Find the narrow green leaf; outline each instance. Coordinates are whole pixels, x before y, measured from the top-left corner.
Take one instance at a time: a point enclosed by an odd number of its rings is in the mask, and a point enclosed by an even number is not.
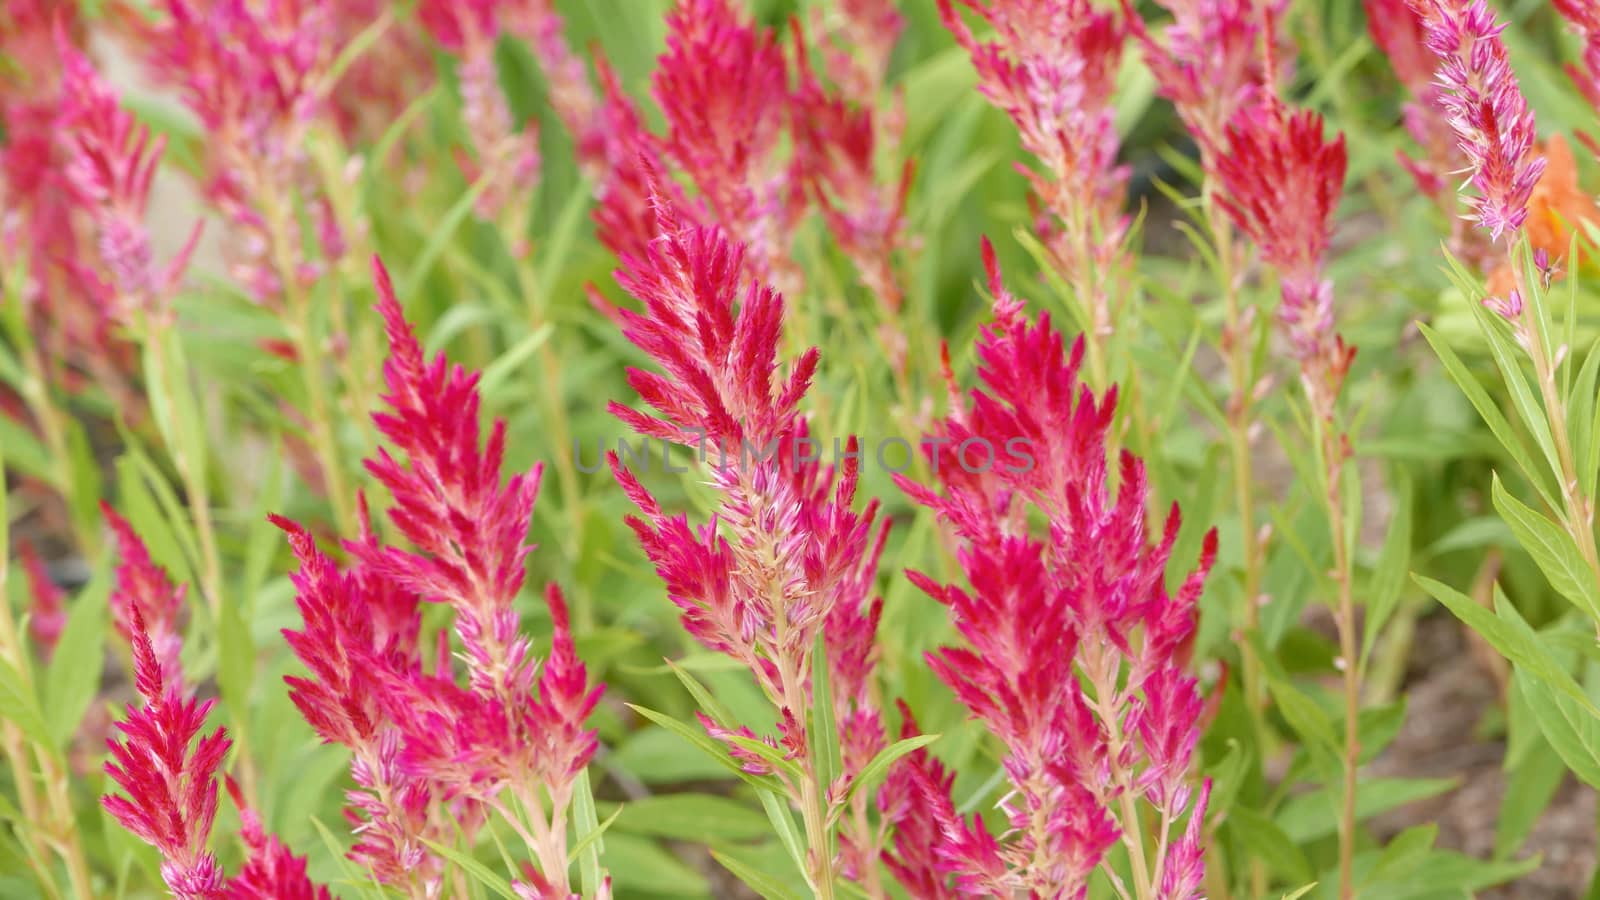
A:
[[[1313,878],[1315,873],[1303,851],[1270,819],[1246,807],[1236,807],[1228,812],[1227,824],[1251,859],[1263,861],[1274,872],[1292,883],[1302,882]]]
[[[414,258],[412,264],[399,284],[398,296],[403,299],[414,295],[462,224],[472,213],[477,200],[490,185],[495,173],[491,170],[482,174],[430,229],[427,242]]]
[[[875,784],[885,775],[893,763],[906,755],[931,744],[940,738],[940,734],[923,734],[899,740],[880,751],[859,772],[848,787],[843,802],[848,803],[850,798],[858,791]]]
[[[719,700],[697,679],[687,669],[668,659],[663,661],[689,692],[701,710],[722,727],[731,727],[739,721],[724,704]]]
[[[1522,546],[1532,557],[1553,588],[1596,621],[1600,621],[1600,584],[1596,583],[1593,571],[1588,567],[1571,535],[1508,493],[1496,473],[1492,479],[1492,495],[1494,508],[1506,521]]]
[[[715,860],[746,885],[767,900],[802,900],[802,895],[796,892],[786,883],[774,876],[758,868],[751,866],[724,852],[713,849],[711,854]]]
[[[99,688],[105,659],[106,610],[111,578],[110,568],[103,559],[89,583],[71,603],[67,621],[46,671],[44,688],[45,708],[49,729],[57,747],[65,750]]]
[[[8,663],[0,659],[0,720],[8,720],[15,724],[28,740],[41,746],[54,750],[56,746],[39,705],[38,700],[28,688],[22,675]]]
[[[805,842],[795,824],[790,809],[788,799],[773,790],[760,790],[758,795],[772,827],[802,877],[806,870],[806,849]]]
[[[599,822],[588,769],[584,767],[578,774],[574,782],[572,803],[573,811],[575,845],[570,855],[578,861],[581,881],[585,896],[594,896],[602,883],[604,875],[599,856],[604,852],[603,834],[621,811],[620,807],[608,820],[603,828]]]
[[[1551,685],[1562,694],[1588,711],[1590,715],[1600,719],[1600,711],[1566,671],[1547,651],[1536,634],[1516,614],[1509,602],[1496,603],[1501,612],[1497,615],[1455,589],[1425,576],[1413,574],[1413,578],[1421,587],[1516,665],[1519,671],[1525,671],[1540,681]]]
[[[818,629],[810,661],[812,688],[812,705],[809,741],[816,766],[817,780],[821,790],[825,795],[833,784],[835,777],[842,769],[842,756],[831,691],[825,635],[822,629]]]
[[[731,773],[755,787],[774,790],[779,786],[770,776],[758,776],[744,771],[738,762],[734,761],[724,747],[704,734],[669,716],[641,706],[626,704],[629,708],[645,718],[683,738],[706,754]]]
[[[1361,654],[1363,668],[1380,631],[1397,606],[1408,569],[1410,558],[1412,534],[1412,506],[1413,488],[1410,476],[1403,470],[1399,470],[1394,484],[1394,511],[1383,547],[1369,584],[1367,605]]]
[[[1552,509],[1558,507],[1555,497],[1547,485],[1542,468],[1536,466],[1529,452],[1495,403],[1466,366],[1444,340],[1425,323],[1418,323],[1419,328],[1445,367],[1447,373],[1462,391],[1499,441],[1501,445],[1518,465],[1541,496]]]
[[[546,323],[530,333],[484,368],[480,382],[480,388],[486,396],[493,395],[501,385],[505,382],[545,344],[553,332],[553,324]]]
[[[1577,777],[1592,787],[1600,787],[1600,720],[1582,708],[1580,704],[1550,685],[1523,671],[1516,671],[1513,676],[1513,684],[1534,715],[1542,732],[1552,747]]]
[[[517,896],[507,880],[470,855],[450,846],[424,838],[417,838],[437,854],[450,862],[471,876],[474,882],[491,890],[496,894],[509,900],[517,900]]]
[[[769,819],[746,804],[727,796],[689,792],[649,796],[630,801],[625,805],[617,826],[618,830],[634,834],[674,838],[699,842],[737,841],[758,839],[771,833]]]

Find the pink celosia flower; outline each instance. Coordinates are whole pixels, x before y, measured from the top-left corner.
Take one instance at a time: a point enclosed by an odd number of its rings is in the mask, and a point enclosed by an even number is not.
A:
[[[356,573],[342,577],[300,530],[284,521],[302,563],[297,582],[306,628],[289,639],[315,677],[291,681],[296,702],[323,737],[355,748],[355,781],[366,790],[351,797],[357,821],[376,834],[360,852],[385,881],[410,878],[423,858],[416,839],[427,826],[430,791],[470,833],[486,806],[501,810],[500,795],[509,790],[526,813],[546,817],[526,838],[553,896],[567,896],[567,819],[576,777],[597,750],[597,738],[583,724],[601,696],[575,651],[564,602],[553,585],[545,596],[552,620],[553,648],[541,667],[513,605],[523,583],[526,542],[541,469],[501,481],[506,423],[497,420],[485,445],[480,447],[478,377],[437,357],[430,363],[400,308],[386,270],[374,259],[379,302],[391,347],[384,369],[387,411],[373,415],[379,432],[406,456],[403,464],[383,448],[367,468],[393,495],[390,520],[418,551],[382,546],[369,530],[344,546],[358,561]],[[445,642],[435,672],[425,673],[415,655],[414,603],[419,599],[451,605],[469,677],[469,689],[459,686],[450,673]]]
[[[530,125],[519,131],[514,126],[508,100],[501,88],[494,53],[502,26],[499,0],[427,0],[419,5],[418,15],[437,41],[460,58],[457,71],[462,101],[462,115],[474,158],[463,166],[469,179],[488,181],[475,205],[480,217],[495,221],[512,203],[515,196],[529,197],[540,163],[537,130]]]
[[[239,875],[229,881],[226,892],[227,900],[332,900],[332,895],[326,887],[317,885],[308,878],[306,859],[295,856],[277,837],[266,832],[257,813],[246,805],[237,784],[228,777],[227,787],[239,811],[241,822],[241,837],[248,850],[248,857]]]
[[[961,0],[996,29],[993,41],[980,41],[962,19],[951,0],[940,0],[941,19],[970,55],[978,72],[980,93],[1009,115],[1020,132],[1023,147],[1037,158],[1043,171],[1026,172],[1041,203],[1058,222],[1043,234],[1063,275],[1079,279],[1093,266],[1104,267],[1118,251],[1128,223],[1122,211],[1128,168],[1117,164],[1118,138],[1114,128],[1113,88],[1126,33],[1125,24],[1110,12],[1097,12],[1087,0]],[[1111,310],[1101,290],[1087,297],[1097,337],[1111,328]]]
[[[591,176],[602,176],[608,137],[604,123],[599,116],[601,105],[582,58],[573,52],[565,37],[565,24],[550,0],[517,0],[506,4],[502,12],[507,30],[529,44],[544,76],[550,103],[557,117],[573,137],[580,163]]]
[[[120,558],[116,572],[116,581],[109,598],[114,624],[121,636],[131,642],[141,638],[149,644],[159,666],[161,679],[175,690],[182,684],[183,678],[179,656],[182,646],[182,623],[188,585],[174,586],[163,569],[154,563],[144,543],[128,522],[107,504],[102,503],[102,512],[114,534]]]
[[[896,475],[912,499],[935,510],[961,540],[958,558],[970,586],[942,585],[913,572],[913,581],[946,606],[966,643],[930,654],[928,663],[959,699],[1006,747],[1002,765],[1014,792],[1002,803],[1010,828],[997,838],[978,820],[962,822],[930,771],[920,777],[938,829],[937,863],[963,893],[1083,897],[1089,876],[1119,839],[1132,845],[1147,840],[1143,823],[1111,813],[1129,797],[1142,798],[1168,822],[1205,815],[1190,786],[1200,704],[1196,680],[1183,673],[1203,579],[1215,557],[1216,531],[1208,532],[1199,564],[1174,595],[1162,583],[1180,520],[1175,506],[1157,543],[1144,532],[1149,491],[1142,462],[1124,452],[1111,493],[1106,446],[1115,400],[1114,389],[1098,400],[1078,379],[1083,340],[1068,354],[1046,315],[1031,323],[1000,282],[991,251],[985,248],[996,317],[978,342],[982,388],[943,422],[929,452],[944,489],[942,493]],[[1146,884],[1174,883],[1173,897],[1192,897],[1191,872],[1198,862],[1184,835],[1171,846],[1185,871],[1172,875],[1159,851],[1135,877]],[[972,447],[1008,448],[1010,461],[973,457]],[[1030,535],[1030,513],[1040,514],[1049,526],[1043,539]],[[1156,834],[1162,848],[1171,836]]]
[[[42,659],[50,660],[65,625],[64,593],[54,580],[31,542],[24,539],[17,542],[17,554],[28,584],[30,601],[28,626],[31,641]]]
[[[421,671],[416,638],[420,622],[419,598],[365,565],[347,576],[317,549],[310,535],[286,519],[273,520],[286,531],[301,567],[293,577],[303,624],[301,631],[284,630],[285,639],[312,677],[285,676],[293,702],[322,740],[343,745],[353,751],[352,773],[359,790],[348,792],[349,816],[360,837],[348,856],[369,869],[380,882],[398,887],[436,888],[443,865],[420,841],[441,837],[429,823],[430,789],[426,780],[406,774],[398,764],[401,734],[387,716],[384,697],[388,687],[384,676],[405,677]],[[368,532],[361,541],[375,548],[376,541]]]
[[[645,307],[615,313],[626,336],[658,362],[664,373],[629,370],[629,381],[655,415],[613,403],[610,410],[641,435],[699,449],[708,479],[723,498],[711,522],[695,528],[684,514],[669,514],[613,453],[612,470],[643,515],[629,520],[690,634],[706,646],[744,662],[779,712],[778,735],[769,738],[701,719],[752,772],[770,767],[730,738],[758,738],[811,768],[804,722],[814,642],[822,633],[840,727],[853,730],[844,744],[845,770],[835,784],[821,787],[835,797],[884,742],[884,729],[868,682],[878,607],[867,604],[883,535],[873,538],[876,501],[859,513],[851,509],[859,475],[859,447],[851,438],[837,467],[824,467],[798,408],[817,364],[816,350],[808,350],[776,379],[783,314],[782,297],[747,272],[745,249],[714,228],[686,225],[664,198],[656,197],[659,236],[641,257],[626,257],[617,281]],[[845,828],[842,867],[863,877],[875,877],[876,838],[866,830],[864,821]]]
[[[667,17],[667,46],[653,78],[653,94],[668,125],[663,149],[696,186],[716,221],[747,248],[752,276],[765,280],[779,279],[785,289],[797,286],[800,276],[786,253],[790,232],[803,209],[800,183],[777,156],[787,112],[787,69],[780,42],[770,30],[756,26],[728,0],[680,0]]]
[[[613,70],[602,58],[595,62],[605,99],[598,115],[606,127],[603,167],[605,176],[596,187],[598,199],[593,215],[599,240],[619,258],[643,257],[657,233],[652,198],[654,192],[667,193],[682,218],[695,222],[705,219],[689,202],[680,187],[662,174],[666,171],[665,155],[660,140],[646,129],[632,99],[622,89]]]
[[[892,766],[878,795],[877,803],[884,821],[893,827],[893,847],[883,850],[882,860],[898,883],[916,900],[952,900],[959,895],[948,885],[939,851],[946,823],[955,817],[946,814],[955,776],[925,749],[917,749]],[[902,701],[899,705],[902,716],[902,739],[919,733],[914,717]]]
[[[1343,135],[1331,141],[1324,140],[1322,117],[1308,110],[1292,115],[1274,99],[1242,111],[1228,128],[1226,153],[1215,160],[1215,174],[1220,186],[1218,201],[1239,228],[1256,243],[1266,261],[1278,271],[1283,299],[1279,313],[1297,358],[1334,357],[1334,321],[1331,284],[1322,276],[1333,214],[1341,195],[1347,160]]]
[[[881,185],[876,176],[877,153],[883,139],[897,137],[892,125],[886,132],[876,107],[848,102],[846,93],[829,94],[811,66],[802,33],[796,23],[794,34],[798,84],[793,95],[793,127],[797,142],[797,167],[817,202],[835,240],[856,265],[865,288],[893,311],[898,309],[903,294],[894,269],[893,255],[905,244],[905,211],[914,167],[907,161],[897,185]]]
[[[345,242],[327,199],[321,193],[304,146],[310,126],[327,112],[326,72],[335,55],[332,4],[326,0],[223,0],[209,4],[188,0],[160,0],[160,15],[153,21],[138,20],[134,30],[156,79],[179,88],[185,103],[207,131],[205,196],[233,225],[233,274],[256,301],[272,306],[282,303],[286,277],[307,281],[343,252]],[[309,216],[310,232],[305,232],[293,201],[298,196]],[[306,258],[305,245],[319,246],[323,259]]]
[[[167,886],[178,900],[217,900],[226,896],[224,875],[215,857],[205,848],[219,804],[215,776],[231,743],[222,727],[195,741],[215,700],[198,701],[176,681],[166,680],[164,665],[152,643],[139,609],[134,607],[129,624],[135,664],[136,686],[144,704],[128,708],[126,718],[116,726],[123,738],[107,741],[112,755],[104,769],[125,795],[108,794],[101,799],[105,809],[125,828],[162,852],[161,873]]]
[[[1565,69],[1579,90],[1596,110],[1600,110],[1600,4],[1592,0],[1552,0],[1556,9],[1583,41],[1582,65],[1568,64]]]
[[[168,265],[157,271],[144,218],[152,180],[166,142],[163,137],[152,138],[150,131],[119,105],[118,97],[85,57],[62,39],[60,51],[65,66],[62,87],[63,105],[57,127],[63,131],[69,154],[62,174],[78,205],[89,213],[94,224],[100,267],[106,272],[111,290],[108,315],[126,323],[136,311],[161,319],[168,315],[163,303],[185,268],[201,232],[197,224],[184,248]]]
[[[1519,229],[1527,216],[1527,201],[1544,168],[1544,160],[1535,156],[1535,118],[1522,94],[1499,33],[1504,29],[1484,0],[1415,0],[1426,22],[1426,44],[1439,59],[1437,78],[1441,93],[1436,100],[1456,134],[1469,166],[1470,182],[1480,195],[1469,199],[1477,221],[1495,241],[1507,232]]]
[[[1287,5],[1286,0],[1162,0],[1161,4],[1174,18],[1156,37],[1134,12],[1130,0],[1124,0],[1123,9],[1133,35],[1143,46],[1145,60],[1157,80],[1161,94],[1171,100],[1208,160],[1225,148],[1225,128],[1238,111],[1254,104],[1281,74],[1265,72],[1261,48],[1263,26],[1280,18]],[[1283,37],[1275,33],[1265,38],[1280,43]],[[1281,60],[1289,57],[1286,53],[1274,55]]]

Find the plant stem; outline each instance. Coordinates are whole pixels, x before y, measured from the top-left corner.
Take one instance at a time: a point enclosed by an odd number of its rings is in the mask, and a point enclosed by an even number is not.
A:
[[[1593,528],[1593,503],[1581,492],[1581,484],[1569,436],[1566,409],[1556,385],[1556,366],[1543,340],[1542,329],[1525,318],[1528,349],[1533,362],[1561,470],[1561,488],[1564,507],[1563,523],[1590,569],[1595,584],[1600,584],[1600,559]],[[1524,310],[1524,317],[1535,316],[1536,310]]]
[[[1088,674],[1095,691],[1095,710],[1107,733],[1107,748],[1105,758],[1109,761],[1111,778],[1117,787],[1123,841],[1128,850],[1135,888],[1135,896],[1141,900],[1155,897],[1154,889],[1145,851],[1143,829],[1138,811],[1131,773],[1116,761],[1122,757],[1125,742],[1116,702],[1117,656],[1100,645],[1090,663]]]

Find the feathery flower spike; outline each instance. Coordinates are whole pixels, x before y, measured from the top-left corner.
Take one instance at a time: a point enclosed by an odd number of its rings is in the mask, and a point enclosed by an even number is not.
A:
[[[333,900],[328,888],[314,884],[308,877],[306,859],[295,856],[277,837],[266,832],[258,814],[246,805],[237,784],[230,776],[226,781],[227,788],[239,812],[241,823],[241,837],[248,851],[248,857],[240,873],[228,883],[226,894],[227,900]]]
[[[216,858],[205,848],[218,807],[216,774],[231,744],[222,727],[196,741],[215,700],[199,701],[177,681],[168,681],[139,609],[134,607],[129,622],[135,664],[136,686],[143,705],[128,707],[125,719],[115,725],[123,737],[107,741],[112,755],[104,769],[124,795],[108,794],[101,799],[106,810],[126,829],[162,853],[161,875],[177,900],[218,900],[227,896],[225,878]]]
[[[1500,36],[1505,27],[1483,0],[1414,0],[1425,22],[1426,44],[1439,60],[1436,76],[1440,92],[1436,100],[1456,134],[1478,196],[1467,198],[1477,222],[1494,241],[1521,228],[1526,218],[1529,197],[1546,163],[1535,155],[1536,128],[1534,115],[1524,98]]]
[[[1171,822],[1203,819],[1206,791],[1194,794],[1191,769],[1201,704],[1196,680],[1183,673],[1203,580],[1215,557],[1216,531],[1207,532],[1198,566],[1172,595],[1164,587],[1164,574],[1180,524],[1175,505],[1155,543],[1144,529],[1149,490],[1142,462],[1124,452],[1111,491],[1106,442],[1115,402],[1114,389],[1099,399],[1077,380],[1084,347],[1081,337],[1069,355],[1046,314],[1031,323],[1003,286],[990,249],[984,248],[996,316],[978,340],[981,388],[940,424],[937,440],[924,442],[943,490],[895,477],[913,500],[934,509],[961,541],[957,556],[968,585],[941,585],[922,573],[908,573],[912,581],[947,607],[965,642],[928,655],[934,672],[1005,747],[1003,766],[1013,791],[1002,805],[1009,827],[1001,836],[956,815],[936,767],[908,760],[895,792],[886,792],[895,816],[935,834],[936,867],[962,893],[1083,897],[1090,875],[1117,841],[1128,846],[1140,895],[1152,895],[1151,886],[1171,885],[1175,899],[1194,896],[1200,863],[1186,836],[1154,835],[1157,850],[1149,856],[1135,801],[1142,800]],[[905,812],[909,784],[918,784],[937,829]],[[927,861],[916,864],[918,850],[897,843],[897,858],[908,876],[926,879]],[[1012,450],[1010,461],[974,462],[967,448],[980,444]],[[1044,538],[1030,534],[1030,508],[1049,524]]]
[[[30,541],[23,539],[17,542],[17,554],[28,584],[30,601],[29,614],[29,635],[41,659],[48,661],[52,656],[66,622],[63,599],[64,593],[51,576],[48,568]]]
[[[628,519],[691,635],[705,645],[745,664],[779,712],[778,734],[771,738],[702,718],[702,722],[750,771],[767,771],[767,764],[731,738],[761,739],[814,772],[805,725],[814,644],[820,632],[825,647],[837,718],[854,730],[844,747],[844,772],[832,785],[790,785],[810,824],[821,823],[822,805],[841,795],[854,775],[887,741],[868,686],[878,606],[867,602],[883,537],[874,538],[877,503],[852,511],[859,470],[859,448],[852,437],[838,466],[825,468],[798,408],[816,368],[816,350],[805,351],[783,378],[777,376],[784,303],[779,294],[746,271],[746,250],[717,229],[686,224],[668,199],[657,194],[654,201],[659,235],[640,257],[626,257],[617,281],[644,309],[615,311],[624,335],[658,362],[664,372],[628,371],[629,383],[656,415],[612,402],[611,411],[642,436],[699,449],[707,477],[723,499],[709,523],[695,527],[684,514],[669,514],[612,452],[610,467],[642,515]],[[864,804],[844,828],[839,869],[854,877],[876,879],[877,840],[866,825]],[[833,869],[832,859],[812,864]]]

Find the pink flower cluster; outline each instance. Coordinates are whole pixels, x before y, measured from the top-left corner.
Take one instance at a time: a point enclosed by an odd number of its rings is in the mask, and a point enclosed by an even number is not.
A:
[[[1106,266],[1118,252],[1128,224],[1122,209],[1129,169],[1117,163],[1119,141],[1114,126],[1113,90],[1128,28],[1125,20],[1110,12],[1096,11],[1089,0],[961,0],[996,30],[993,40],[979,41],[950,0],[940,0],[941,20],[968,52],[978,72],[980,93],[1009,116],[1019,130],[1023,147],[1037,158],[1043,171],[1026,172],[1053,224],[1046,219],[1040,229],[1062,273],[1070,278],[1082,277],[1091,266]],[[1094,298],[1096,332],[1110,328],[1110,311],[1104,298]]]
[[[480,447],[478,376],[449,365],[442,355],[429,362],[399,306],[386,271],[375,263],[380,304],[391,353],[384,367],[387,411],[373,415],[379,431],[407,459],[403,463],[382,448],[367,468],[394,498],[389,520],[417,550],[382,545],[370,530],[344,545],[356,563],[343,574],[299,527],[280,519],[302,564],[296,582],[305,627],[286,635],[313,677],[290,679],[293,699],[321,737],[352,749],[354,778],[363,791],[350,799],[363,836],[353,854],[385,882],[437,888],[437,863],[427,859],[420,842],[449,823],[474,830],[485,808],[503,813],[512,801],[537,820],[532,833],[523,835],[539,864],[528,882],[540,897],[567,897],[567,820],[575,779],[597,749],[596,736],[583,725],[601,696],[575,652],[564,602],[553,585],[545,594],[552,620],[553,647],[541,665],[513,604],[523,585],[528,533],[541,469],[501,481],[506,425],[499,421]],[[465,688],[453,676],[441,636],[441,657],[428,672],[418,650],[419,600],[450,605],[468,676]]]
[[[1137,41],[1143,46],[1145,61],[1156,78],[1161,95],[1172,101],[1185,124],[1198,141],[1202,155],[1208,160],[1226,150],[1226,128],[1240,110],[1247,109],[1273,93],[1273,84],[1283,78],[1281,73],[1268,71],[1260,48],[1264,39],[1281,44],[1281,34],[1263,35],[1268,24],[1279,19],[1288,5],[1286,0],[1164,0],[1159,4],[1171,14],[1172,22],[1154,34],[1126,1],[1123,12]],[[1289,58],[1287,53],[1273,57],[1280,60]]]
[[[1335,333],[1332,283],[1323,276],[1332,218],[1341,195],[1348,160],[1343,135],[1326,141],[1322,117],[1308,110],[1290,113],[1275,98],[1241,112],[1227,130],[1227,153],[1213,162],[1220,189],[1219,202],[1238,227],[1250,236],[1279,277],[1282,299],[1279,315],[1296,358],[1318,376],[1341,384],[1352,354]]]
[[[1583,39],[1583,50],[1582,65],[1569,64],[1566,69],[1573,82],[1595,109],[1600,111],[1600,4],[1592,0],[1554,0],[1552,4],[1569,25]]]
[[[1008,827],[996,836],[980,820],[964,821],[953,810],[949,777],[927,757],[913,760],[887,785],[881,802],[898,829],[890,864],[916,883],[941,886],[948,875],[961,895],[1083,897],[1090,876],[1118,841],[1127,844],[1140,896],[1195,897],[1203,874],[1199,835],[1210,787],[1191,772],[1203,708],[1196,680],[1184,672],[1196,622],[1196,604],[1216,550],[1216,531],[1208,532],[1198,565],[1174,595],[1165,590],[1164,574],[1180,524],[1176,505],[1154,543],[1145,528],[1149,490],[1142,462],[1124,452],[1114,476],[1107,461],[1107,438],[1116,404],[1114,387],[1101,399],[1078,380],[1083,340],[1068,353],[1046,315],[1032,322],[1002,284],[991,249],[984,245],[995,317],[977,343],[982,387],[940,424],[939,435],[958,448],[967,439],[1030,441],[1038,463],[1026,471],[973,471],[950,459],[935,462],[941,490],[895,476],[913,500],[934,510],[957,536],[966,585],[944,585],[921,573],[908,573],[916,584],[947,607],[965,642],[928,655],[933,671],[1004,746],[1003,768],[1011,789],[1001,804]],[[1154,856],[1145,854],[1146,828],[1137,811],[1140,799],[1159,817]],[[1190,824],[1174,841],[1168,833],[1187,813]],[[1028,523],[1037,517],[1049,526],[1041,538]]]
[[[1534,115],[1523,96],[1499,34],[1505,29],[1483,0],[1415,0],[1426,25],[1426,45],[1439,59],[1436,75],[1440,92],[1436,100],[1455,132],[1478,196],[1468,199],[1479,225],[1495,240],[1520,229],[1527,216],[1527,203],[1546,163],[1535,152],[1536,129]]]
[[[0,27],[0,48],[19,66],[30,66],[20,84],[0,76],[0,120],[6,135],[0,154],[0,267],[25,277],[21,287],[40,344],[60,383],[70,389],[84,371],[108,390],[123,392],[135,360],[116,332],[141,316],[164,319],[172,290],[186,266],[198,227],[185,248],[163,267],[155,264],[145,217],[151,181],[165,145],[120,105],[119,98],[73,41],[78,29],[74,14],[32,0],[7,4],[8,21]]]
[[[205,196],[231,224],[234,275],[256,302],[275,307],[284,303],[285,277],[308,282],[343,254],[346,239],[318,183],[305,148],[311,126],[328,112],[326,74],[337,49],[332,5],[324,0],[223,0],[203,3],[192,0],[161,0],[157,19],[132,26],[139,50],[158,82],[177,88],[206,133]],[[310,214],[313,240],[308,241],[292,203],[298,196]],[[302,249],[310,242],[320,249],[321,259],[307,258]]]
[[[106,810],[128,831],[160,850],[162,877],[174,897],[183,900],[332,900],[328,890],[309,881],[304,858],[295,857],[277,837],[266,833],[257,814],[246,806],[235,786],[229,784],[242,818],[246,861],[239,875],[229,880],[208,845],[218,808],[217,775],[232,744],[223,728],[201,735],[215,700],[199,700],[186,685],[176,659],[182,643],[174,625],[185,591],[171,586],[166,573],[152,562],[147,549],[125,520],[108,508],[104,510],[117,536],[121,557],[111,603],[117,626],[131,646],[139,707],[131,706],[116,727],[122,737],[108,740],[111,757],[104,769],[123,794],[109,793],[101,799]]]
[[[495,44],[503,29],[499,0],[426,0],[419,5],[418,16],[437,42],[461,59],[456,69],[462,98],[464,123],[475,159],[462,161],[469,180],[484,179],[485,185],[477,200],[477,212],[485,219],[494,220],[510,205],[514,194],[525,198],[530,195],[540,164],[537,129],[530,122],[520,131],[516,130],[506,96],[501,89],[495,61]]]
[[[602,241],[620,256],[642,256],[655,233],[650,197],[657,192],[669,196],[683,221],[718,225],[746,248],[750,275],[789,292],[803,280],[788,251],[794,232],[813,201],[820,206],[835,238],[861,271],[863,281],[893,308],[901,296],[893,275],[892,256],[903,244],[904,211],[909,169],[896,184],[879,184],[875,164],[881,148],[899,133],[898,116],[881,116],[874,106],[887,53],[902,23],[882,3],[860,0],[851,6],[851,24],[829,35],[830,73],[842,86],[830,92],[811,65],[808,46],[796,21],[792,64],[775,32],[755,25],[729,0],[679,0],[667,18],[667,49],[658,62],[651,91],[667,124],[665,135],[653,135],[607,65],[600,64],[606,142],[595,151],[604,157],[596,217]],[[696,203],[668,175],[678,171],[697,191]],[[846,52],[853,43],[860,56]]]
[[[710,522],[692,527],[686,514],[670,514],[613,453],[609,459],[617,478],[643,515],[628,519],[689,631],[699,642],[746,664],[779,713],[778,737],[765,740],[808,768],[812,765],[806,722],[817,639],[821,634],[843,747],[843,773],[827,790],[830,804],[886,742],[882,719],[873,697],[870,677],[879,606],[868,602],[886,531],[875,527],[877,502],[853,511],[860,463],[848,455],[836,470],[799,450],[809,433],[799,408],[817,365],[817,351],[809,349],[775,380],[785,304],[778,293],[748,272],[746,250],[717,228],[685,224],[668,201],[657,194],[658,236],[639,257],[625,257],[617,280],[644,308],[617,312],[624,334],[662,367],[661,373],[629,369],[629,382],[655,415],[612,402],[611,411],[643,436],[707,449],[706,475],[722,499]],[[862,814],[846,831],[842,859],[846,873],[874,873],[875,841]],[[770,772],[770,765],[740,747],[737,739],[755,737],[746,729],[726,731],[704,720],[753,771]]]

